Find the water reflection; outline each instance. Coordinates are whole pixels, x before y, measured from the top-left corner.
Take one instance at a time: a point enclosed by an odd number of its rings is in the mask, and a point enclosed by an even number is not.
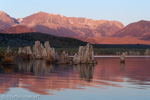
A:
[[[123,72],[125,72],[125,62],[120,62],[120,67]]]
[[[113,58],[109,57],[111,58],[98,58],[99,63],[95,68],[94,78],[98,80],[102,80],[116,82],[127,82],[134,85],[138,85],[142,87],[143,88],[150,88],[150,86],[143,86],[150,82],[150,58],[145,57],[139,58],[127,58],[125,63],[120,63],[118,58]]]
[[[18,60],[17,65],[7,66],[1,66],[0,69],[0,85],[1,83],[0,89],[0,93],[2,94],[9,90],[9,88],[14,87],[24,88],[32,92],[45,95],[49,95],[53,93],[55,91],[63,91],[66,89],[82,89],[85,87],[96,87],[102,89],[106,88],[106,90],[108,86],[119,87],[123,87],[123,83],[126,82],[130,84],[129,86],[125,86],[131,88],[133,84],[134,88],[150,88],[150,58],[128,58],[127,57],[125,65],[124,63],[120,63],[120,59],[118,58],[114,58],[108,57],[110,58],[97,58],[99,64],[95,65],[84,65],[86,64],[77,65],[71,66],[73,65],[58,65],[46,64],[45,61],[41,60],[36,60],[28,61]]]
[[[76,69],[74,70],[77,70],[79,74],[79,78],[85,78],[87,82],[91,82],[91,79],[93,79],[94,69],[94,65],[92,64],[79,64],[81,65],[76,65],[72,66]]]
[[[29,72],[33,74],[34,75],[40,76],[41,75],[47,75],[51,72],[50,71],[54,69],[52,65],[48,64],[46,64],[44,60],[34,60],[30,61],[19,61],[18,64],[19,71],[25,72]]]
[[[14,70],[12,65],[4,65],[0,67],[2,68],[0,69],[4,70],[2,72],[6,73],[10,73],[15,71]]]

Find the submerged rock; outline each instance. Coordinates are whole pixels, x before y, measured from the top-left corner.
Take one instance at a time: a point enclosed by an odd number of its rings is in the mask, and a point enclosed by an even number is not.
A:
[[[93,46],[88,43],[86,46],[80,46],[78,51],[79,52],[75,54],[73,60],[73,64],[95,64],[96,62],[95,57],[94,59],[94,55]]]

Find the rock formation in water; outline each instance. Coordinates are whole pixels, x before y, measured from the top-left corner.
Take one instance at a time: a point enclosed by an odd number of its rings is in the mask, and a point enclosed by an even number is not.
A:
[[[57,52],[55,52],[55,49],[51,47],[50,46],[49,41],[46,41],[44,44],[46,52],[47,57],[50,58],[51,58],[52,62],[58,61],[58,57],[59,59]]]
[[[20,46],[18,52],[19,55],[22,54],[22,48]]]
[[[43,45],[39,42],[41,41],[35,41],[35,45],[33,47],[33,57],[37,59],[39,59],[44,58],[41,56],[47,56],[43,54],[45,54],[43,49],[44,49]],[[46,52],[46,51],[45,50],[45,52]]]
[[[145,55],[150,55],[150,50],[148,49],[146,49]]]
[[[88,43],[86,46],[80,46],[78,51],[79,52],[75,54],[73,60],[73,64],[95,64],[96,62],[95,58],[94,60],[94,55],[93,46]]]
[[[19,48],[18,54],[22,54],[23,53],[26,59],[28,57],[28,58],[39,59],[44,59],[47,61],[45,62],[52,63],[67,64],[72,64],[70,63],[77,64],[95,64],[96,62],[95,58],[94,60],[94,55],[93,46],[89,44],[88,44],[85,46],[80,46],[79,49],[78,53],[76,53],[73,59],[73,60],[67,55],[69,54],[64,52],[66,51],[63,51],[59,56],[57,52],[55,52],[55,49],[50,47],[49,41],[47,41],[44,43],[44,47],[40,41],[35,41],[35,45],[33,47],[33,53],[32,51],[30,47],[31,46],[27,46],[23,48]],[[29,54],[31,56],[28,56]]]
[[[11,51],[10,46],[8,46],[7,49],[7,53],[10,53]]]
[[[27,54],[32,55],[32,51],[30,47],[31,46],[27,46],[23,48],[19,47],[18,54]]]
[[[66,54],[64,50],[59,57],[59,63],[62,64],[69,64],[70,63],[70,59],[67,52]]]
[[[30,47],[31,46],[25,46],[27,47],[21,48],[19,46],[18,54],[21,55],[22,54],[27,55],[31,55],[33,59],[43,59],[47,58],[52,59],[50,60],[54,62],[59,60],[57,59],[59,58],[57,52],[56,54],[55,49],[50,47],[49,41],[47,41],[44,43],[44,47],[42,43],[39,42],[41,41],[35,41],[35,45],[33,47],[33,53],[32,51]]]
[[[141,55],[142,53],[138,51],[127,51],[126,50],[125,55]],[[121,55],[121,52],[116,52],[116,55]]]
[[[27,46],[23,48],[19,47],[18,54],[18,56],[23,58],[24,59],[28,59],[28,60],[33,58],[33,56],[32,51],[30,46]]]
[[[54,48],[51,48],[51,57],[53,62],[58,62],[59,58],[59,56],[57,52],[56,53]]]
[[[29,46],[27,46],[23,48],[22,51],[23,53],[28,55],[32,55],[31,47]]]
[[[43,44],[45,45],[43,47],[42,43],[39,42],[41,41],[35,41],[35,45],[33,47],[33,54],[34,58],[38,59],[47,58],[45,57],[55,56],[51,54],[52,52],[52,48],[50,46],[49,41],[47,41]],[[53,52],[55,52],[54,50]]]
[[[51,51],[50,53],[51,49],[50,46],[49,41],[47,41],[44,43],[45,49],[45,51],[43,52],[45,52],[47,57],[49,57],[51,53]]]
[[[120,57],[121,62],[125,62],[125,53],[123,52]]]

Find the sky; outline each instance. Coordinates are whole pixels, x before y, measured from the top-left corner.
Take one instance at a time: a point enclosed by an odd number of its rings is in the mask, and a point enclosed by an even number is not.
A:
[[[136,22],[142,20],[150,20],[150,0],[0,0],[0,11],[4,11],[5,12],[12,17],[17,18],[23,18],[37,12],[41,11],[54,14],[58,14],[63,15],[69,17],[83,17],[96,20],[114,20],[122,22],[125,26],[129,24],[129,23]]]

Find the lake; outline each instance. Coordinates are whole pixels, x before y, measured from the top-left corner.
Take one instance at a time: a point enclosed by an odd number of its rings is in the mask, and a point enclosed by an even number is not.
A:
[[[46,64],[44,60],[26,61],[18,60],[16,65],[10,66],[0,66],[0,100],[22,100],[20,99],[27,100],[150,100],[150,56],[132,56],[127,57],[125,63],[120,63],[120,59],[119,56],[96,56],[98,63],[97,65],[88,65],[84,64],[78,65],[60,65]]]

